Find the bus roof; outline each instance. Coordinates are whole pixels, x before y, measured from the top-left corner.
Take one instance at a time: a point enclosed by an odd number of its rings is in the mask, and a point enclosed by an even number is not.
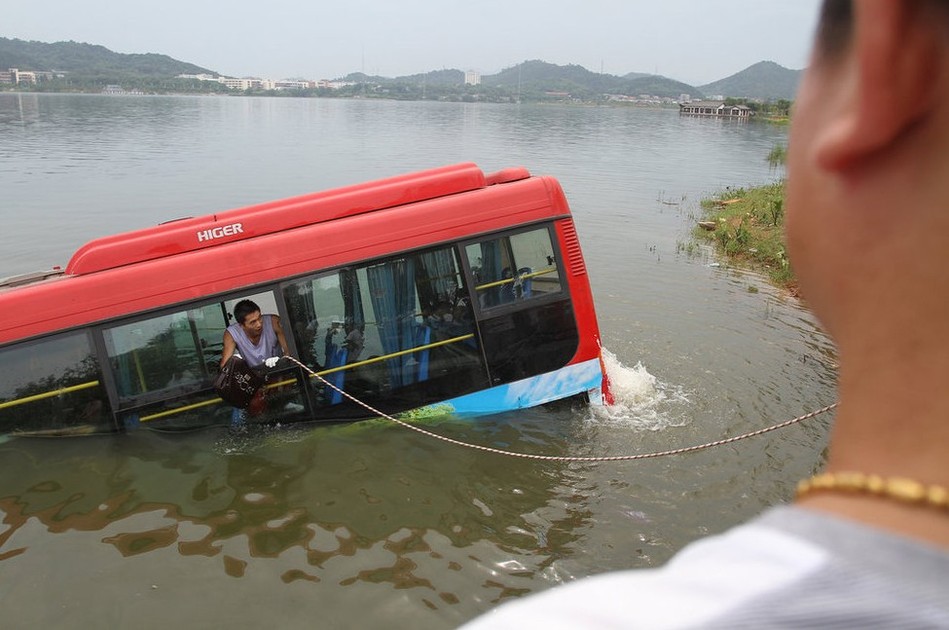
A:
[[[75,253],[65,269],[65,275],[81,275],[125,265],[187,252],[294,228],[478,189],[490,184],[530,177],[526,169],[508,169],[487,177],[474,163],[462,163],[246,207],[194,218],[183,219],[136,231],[100,238],[87,243]]]

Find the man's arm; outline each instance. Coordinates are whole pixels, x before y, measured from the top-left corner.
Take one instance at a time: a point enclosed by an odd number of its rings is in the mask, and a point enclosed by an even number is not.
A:
[[[222,355],[219,366],[221,369],[233,354],[236,348],[236,344],[232,336],[229,331],[225,330],[223,341]]]

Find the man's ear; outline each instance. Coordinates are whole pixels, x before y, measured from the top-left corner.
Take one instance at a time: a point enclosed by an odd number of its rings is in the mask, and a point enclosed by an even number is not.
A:
[[[854,3],[854,21],[850,46],[840,54],[848,57],[840,62],[849,64],[850,76],[846,78],[841,115],[828,129],[817,148],[817,160],[829,170],[843,169],[873,155],[900,138],[902,133],[926,115],[935,103],[941,51],[941,29],[922,0],[861,0]]]

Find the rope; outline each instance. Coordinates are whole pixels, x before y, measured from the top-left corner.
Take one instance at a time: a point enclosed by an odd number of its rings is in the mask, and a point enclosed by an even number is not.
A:
[[[403,427],[432,438],[458,446],[495,454],[518,458],[548,461],[594,463],[641,460],[689,453],[732,443],[761,435],[790,426],[830,411],[837,407],[837,402],[789,420],[767,427],[724,439],[688,447],[631,455],[607,456],[558,456],[529,454],[502,450],[487,446],[469,443],[440,435],[401,420],[374,408],[334,385],[292,356],[286,356],[292,361],[326,385],[376,415]]]

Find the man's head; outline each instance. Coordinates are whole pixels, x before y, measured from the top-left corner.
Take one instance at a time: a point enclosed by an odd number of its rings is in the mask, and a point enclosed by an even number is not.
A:
[[[257,304],[250,300],[241,300],[234,306],[234,315],[237,322],[247,331],[255,334],[259,333],[263,326],[260,308]]]
[[[949,194],[949,25],[949,10],[941,0],[827,0],[822,10],[814,53],[797,95],[789,145],[787,230],[789,252],[804,296],[844,352],[856,343],[871,344],[897,336],[904,343],[908,332],[929,336],[949,320]]]

